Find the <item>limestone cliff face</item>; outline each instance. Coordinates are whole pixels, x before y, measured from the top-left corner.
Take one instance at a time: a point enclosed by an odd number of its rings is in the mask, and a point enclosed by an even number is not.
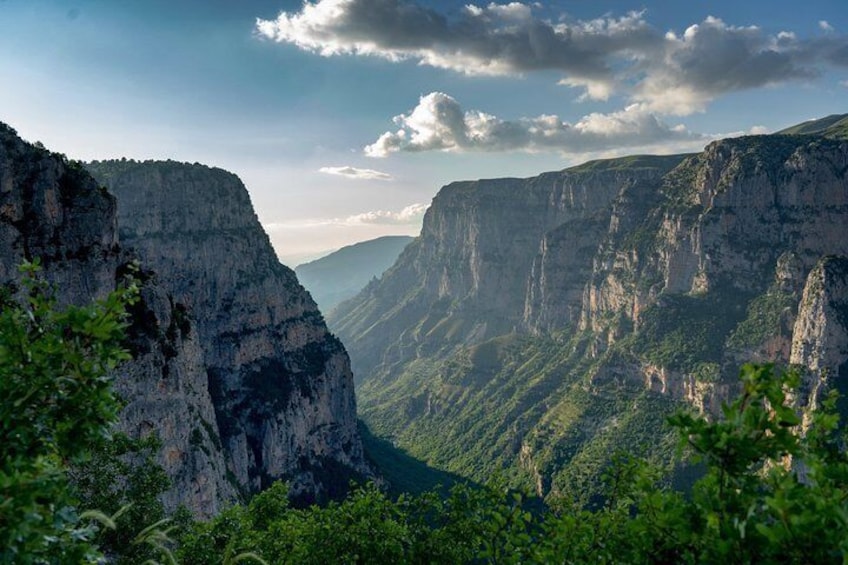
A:
[[[132,309],[128,344],[134,359],[116,370],[115,388],[127,403],[120,415],[119,429],[134,437],[156,433],[163,444],[157,459],[174,483],[164,497],[165,506],[172,510],[183,503],[199,517],[210,517],[243,494],[258,490],[276,478],[287,478],[304,500],[340,492],[354,473],[368,474],[356,428],[352,379],[345,350],[327,331],[319,313],[290,270],[280,265],[257,221],[243,185],[231,174],[203,167],[171,164],[101,163],[98,170],[120,195],[117,200],[78,164],[22,141],[11,128],[0,125],[0,283],[16,282],[21,260],[40,258],[45,278],[56,284],[59,302],[83,304],[112,291],[130,261],[141,260],[142,298]]]
[[[121,412],[118,429],[136,437],[156,431],[163,445],[157,459],[174,483],[164,496],[165,506],[172,510],[183,503],[199,517],[209,517],[237,496],[234,488],[226,479],[226,467],[222,452],[214,440],[217,424],[200,351],[194,338],[192,325],[183,305],[175,302],[149,273],[143,282],[140,302],[134,307],[129,345],[135,359],[117,369],[115,387],[128,406]],[[56,285],[58,301],[67,304],[84,304],[113,290],[121,272],[134,257],[119,249],[115,198],[99,186],[79,165],[19,139],[14,131],[0,123],[0,283],[17,281],[17,266],[25,259],[41,259],[44,277]],[[174,320],[182,312],[181,321]]]
[[[219,169],[169,162],[95,162],[88,167],[118,198],[118,227],[122,243],[136,250],[144,264],[155,270],[163,287],[191,313],[208,380],[208,385],[229,470],[242,492],[255,492],[281,477],[290,480],[294,491],[308,500],[341,491],[353,475],[370,473],[364,462],[356,424],[356,409],[352,378],[347,355],[341,343],[327,331],[322,316],[291,270],[280,264],[252,208],[247,191],[236,176]]]
[[[592,354],[597,356],[633,328],[638,334],[643,328],[643,314],[648,310],[663,311],[665,297],[679,295],[699,297],[731,322],[702,339],[715,340],[714,353],[701,361],[717,364],[724,379],[731,382],[740,363],[750,361],[790,362],[795,320],[804,280],[822,256],[848,252],[843,226],[848,214],[848,145],[843,141],[797,136],[770,136],[724,140],[709,145],[704,152],[687,160],[665,177],[658,193],[622,208],[622,215],[641,220],[637,226],[620,231],[614,221],[594,262],[593,273],[585,291],[581,325],[596,334]],[[658,374],[672,375],[661,388],[699,408],[713,411],[733,393],[733,388],[699,379],[693,361],[684,366],[643,364],[638,371],[648,383]],[[704,323],[703,318],[682,323]],[[609,323],[623,318],[627,323]]]
[[[790,363],[807,368],[801,401],[812,409],[818,404],[821,394],[831,387],[835,387],[844,395],[848,390],[848,325],[848,258],[841,256],[829,256],[822,259],[810,273],[807,279],[794,328]]]
[[[227,463],[219,438],[220,431],[209,389],[202,348],[198,342],[196,330],[185,307],[173,299],[158,282],[152,273],[145,273],[140,300],[131,310],[133,324],[128,331],[134,360],[118,368],[115,390],[127,403],[120,413],[120,428],[133,436],[156,435],[162,444],[157,460],[174,484],[162,497],[167,511],[173,511],[182,503],[200,518],[212,517],[225,507],[237,501],[239,495],[236,485],[227,477]]]
[[[370,374],[379,363],[387,367],[412,355],[433,354],[454,344],[471,344],[521,328],[544,329],[576,319],[595,248],[609,224],[609,207],[619,193],[635,185],[656,183],[681,157],[631,157],[632,167],[621,167],[618,160],[596,162],[572,169],[525,179],[501,179],[451,183],[439,192],[425,216],[421,236],[406,248],[396,263],[377,284],[370,285],[358,297],[338,307],[329,321],[349,347],[356,350],[355,368],[357,374]]]
[[[665,178],[657,207],[630,208],[629,214],[645,219],[642,229],[626,232],[627,239],[617,242],[614,228],[609,233],[605,252],[597,258],[584,306],[584,324],[597,329],[601,318],[613,311],[622,311],[638,326],[640,311],[659,293],[704,293],[724,284],[742,291],[761,292],[771,283],[781,254],[792,251],[799,271],[807,273],[823,254],[848,252],[848,242],[841,229],[848,212],[848,192],[845,188],[845,171],[848,164],[848,147],[845,142],[803,137],[768,136],[725,140],[711,144],[704,152],[691,158]]]

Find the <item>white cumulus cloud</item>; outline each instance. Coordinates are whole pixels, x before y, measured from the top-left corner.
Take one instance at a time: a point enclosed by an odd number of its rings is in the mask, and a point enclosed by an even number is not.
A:
[[[412,226],[420,225],[425,213],[429,206],[421,203],[415,203],[398,210],[374,210],[343,217],[306,219],[287,222],[273,222],[264,224],[265,230],[270,233],[326,226],[334,226],[349,227],[373,225]]]
[[[341,166],[337,167],[320,167],[319,172],[343,177],[351,179],[368,180],[379,180],[386,181],[393,180],[392,176],[386,173],[370,169],[366,169],[349,166]]]
[[[371,211],[347,217],[344,221],[345,225],[366,224],[397,225],[412,225],[420,223],[429,205],[417,203],[408,206],[398,211],[389,211],[381,210]]]
[[[394,120],[399,129],[385,133],[364,150],[369,157],[384,157],[395,152],[445,151],[450,152],[475,151],[553,151],[582,154],[624,147],[648,147],[671,142],[698,142],[707,138],[688,131],[682,126],[669,126],[640,105],[631,105],[621,111],[607,114],[592,113],[573,123],[569,123],[554,115],[543,115],[511,121],[477,110],[463,110],[458,101],[445,93],[434,92],[421,97],[417,106],[408,113],[396,116]]]

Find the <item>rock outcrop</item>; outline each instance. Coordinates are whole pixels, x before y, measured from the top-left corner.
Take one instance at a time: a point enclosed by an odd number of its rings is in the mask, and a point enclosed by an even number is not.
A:
[[[705,293],[724,284],[743,292],[762,293],[773,278],[781,254],[792,251],[801,272],[808,272],[820,257],[829,253],[848,253],[848,243],[841,228],[848,214],[848,192],[845,188],[845,171],[848,166],[848,153],[844,142],[795,136],[766,136],[725,140],[711,144],[703,153],[690,158],[665,179],[658,206],[638,205],[627,212],[644,222],[637,230],[624,230],[624,238],[613,227],[596,261],[584,311],[584,322],[598,330],[599,320],[621,310],[638,327],[640,310],[658,293]]]
[[[46,277],[62,289],[60,299],[67,303],[105,294],[112,290],[115,284],[114,268],[119,260],[115,198],[99,188],[97,184],[80,166],[69,163],[44,149],[23,142],[11,128],[0,123],[0,260],[0,282],[17,279],[17,267],[23,259],[40,258]]]
[[[88,169],[118,197],[118,229],[122,244],[134,249],[144,265],[156,270],[160,282],[177,303],[185,305],[193,321],[206,372],[220,438],[234,482],[243,493],[257,492],[279,478],[290,480],[292,491],[305,501],[343,493],[350,479],[369,475],[356,425],[356,407],[349,361],[342,343],[328,332],[320,313],[291,270],[280,263],[254,212],[247,191],[237,176],[219,169],[171,162],[111,162],[93,162]]]

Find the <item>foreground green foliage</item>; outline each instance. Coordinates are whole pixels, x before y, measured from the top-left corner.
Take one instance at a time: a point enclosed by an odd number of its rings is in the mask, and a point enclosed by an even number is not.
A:
[[[323,507],[291,508],[287,486],[280,482],[245,505],[230,508],[208,523],[193,523],[185,514],[158,521],[162,509],[154,497],[166,484],[148,458],[147,472],[135,473],[125,458],[129,451],[149,455],[157,446],[118,439],[103,441],[119,407],[107,373],[128,356],[122,347],[125,304],[134,298],[132,285],[88,307],[57,307],[46,286],[33,278],[36,267],[28,264],[21,303],[8,292],[0,296],[0,496],[0,563],[97,563],[105,552],[112,562],[185,563],[681,563],[848,563],[848,460],[845,434],[839,426],[834,393],[803,423],[792,403],[801,381],[797,372],[778,373],[770,366],[744,366],[741,376],[741,394],[716,421],[680,411],[668,420],[690,457],[701,461],[704,473],[687,493],[675,491],[662,481],[666,472],[631,454],[607,464],[606,449],[627,447],[609,437],[598,452],[582,451],[586,461],[605,468],[601,497],[586,501],[579,476],[561,478],[573,486],[562,490],[544,513],[527,495],[509,488],[505,479],[478,489],[457,483],[446,496],[438,490],[393,498],[371,485],[357,489],[346,499]],[[526,360],[509,354],[509,341],[476,351],[456,378],[475,378],[475,367],[494,362],[506,366],[521,360],[521,370],[531,370]],[[559,423],[567,422],[567,410],[591,411],[589,402],[570,405]],[[644,427],[651,423],[638,419],[620,429]],[[70,466],[75,467],[73,489],[68,480]],[[100,507],[80,513],[82,507]]]
[[[120,289],[103,300],[84,307],[58,307],[47,284],[37,279],[38,264],[27,263],[23,267],[22,303],[14,299],[9,288],[3,289],[0,303],[0,489],[0,561],[20,563],[35,562],[83,562],[96,558],[96,552],[89,542],[95,530],[77,514],[67,481],[67,465],[83,460],[92,446],[102,444],[110,424],[114,421],[119,405],[112,392],[109,371],[129,356],[123,347],[124,307],[136,295],[133,285]]]
[[[170,482],[162,467],[155,462],[154,456],[161,446],[156,436],[151,435],[143,439],[133,439],[116,432],[109,440],[91,450],[88,459],[70,468],[71,489],[79,508],[94,509],[112,519],[107,527],[100,528],[94,540],[99,549],[113,557],[115,563],[129,565],[143,562],[161,552],[137,539],[144,529],[166,518],[163,505],[158,496],[170,486]]]
[[[635,457],[620,457],[606,472],[604,504],[589,510],[563,498],[546,514],[530,512],[526,497],[499,484],[477,490],[457,484],[446,499],[432,493],[392,500],[373,486],[358,489],[347,500],[323,508],[291,509],[283,483],[255,497],[249,506],[231,508],[210,523],[195,524],[184,533],[179,554],[184,563],[223,563],[236,552],[250,550],[270,563],[844,563],[848,558],[848,466],[843,433],[839,431],[833,395],[814,416],[806,435],[799,434],[800,421],[791,405],[789,392],[800,384],[797,373],[777,373],[769,366],[747,366],[742,371],[742,395],[724,410],[723,420],[715,422],[683,412],[669,419],[684,444],[703,462],[706,471],[688,496],[661,485],[660,472]]]

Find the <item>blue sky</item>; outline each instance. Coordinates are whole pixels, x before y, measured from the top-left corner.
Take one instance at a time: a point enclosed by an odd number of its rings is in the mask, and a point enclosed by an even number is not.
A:
[[[534,3],[379,0],[157,0],[0,0],[0,119],[16,128],[22,136],[78,159],[122,157],[173,159],[219,166],[239,174],[250,190],[253,202],[281,257],[289,264],[348,243],[390,233],[417,234],[423,210],[442,184],[458,179],[531,175],[576,164],[589,158],[633,153],[694,151],[720,135],[771,131],[810,118],[848,110],[848,11],[844,0],[773,1],[551,1]]]

